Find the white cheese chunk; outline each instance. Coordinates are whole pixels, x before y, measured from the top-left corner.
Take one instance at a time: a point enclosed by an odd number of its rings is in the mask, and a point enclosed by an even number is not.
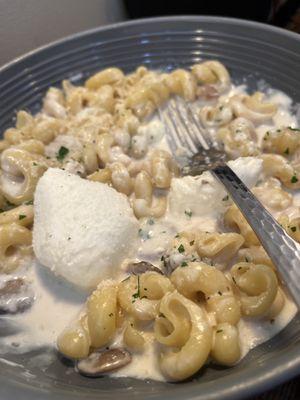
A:
[[[138,235],[138,224],[126,197],[107,185],[101,183],[88,181],[62,170],[51,168],[40,179],[35,192],[34,207],[33,247],[36,256],[41,263],[49,268],[56,274],[79,286],[86,288],[93,288],[103,279],[116,277],[121,262],[135,250],[136,242]]]
[[[199,217],[207,216],[216,217],[224,211],[226,204],[223,200],[227,193],[223,186],[207,171],[199,176],[188,176],[181,178],[174,178],[171,184],[171,188],[169,196],[169,213],[182,216],[186,213],[190,213],[194,216]],[[256,183],[262,170],[262,160],[252,157],[242,157],[227,163],[240,178],[249,188],[253,187]]]

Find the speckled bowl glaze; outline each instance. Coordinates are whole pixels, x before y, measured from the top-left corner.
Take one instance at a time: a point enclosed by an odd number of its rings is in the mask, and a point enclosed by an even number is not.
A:
[[[179,66],[185,67],[205,59],[218,59],[228,67],[235,82],[246,82],[252,90],[261,82],[288,93],[295,103],[300,102],[300,82],[299,78],[300,56],[300,36],[269,26],[252,22],[216,17],[190,17],[189,16],[140,20],[113,25],[77,34],[46,46],[17,59],[0,69],[0,124],[1,132],[13,123],[16,109],[27,109],[35,113],[40,107],[42,98],[49,86],[59,85],[60,81],[67,78],[76,83],[81,83],[85,77],[98,70],[110,66],[117,66],[129,72],[142,63],[150,68],[169,70]],[[237,365],[231,368],[224,368],[211,365],[204,368],[191,380],[178,384],[105,377],[97,379],[87,379],[78,375],[50,349],[38,349],[29,353],[0,355],[0,398],[7,400],[36,400],[49,399],[53,400],[100,399],[162,399],[226,400],[242,399],[273,387],[300,373],[300,320],[298,315],[278,336],[254,349]],[[4,334],[2,321],[0,319],[0,336]]]

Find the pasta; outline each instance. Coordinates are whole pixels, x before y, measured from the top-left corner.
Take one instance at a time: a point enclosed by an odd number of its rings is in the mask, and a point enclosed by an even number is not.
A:
[[[276,153],[285,156],[293,155],[299,147],[300,141],[298,132],[288,127],[284,129],[278,129],[274,131],[267,131],[263,138],[263,148],[266,152],[271,153]]]
[[[219,364],[226,365],[231,365],[236,363],[240,359],[241,353],[238,331],[236,327],[227,323],[221,323],[216,326],[214,334],[214,337],[211,354],[213,359]]]
[[[5,273],[9,273],[15,270],[21,264],[24,259],[24,257],[31,254],[31,245],[32,235],[30,230],[25,227],[15,223],[0,225],[0,271]]]
[[[253,123],[249,120],[243,117],[240,117],[233,120],[229,125],[225,127],[221,127],[217,133],[218,138],[223,143],[225,152],[231,157],[234,158],[241,156],[245,157],[250,156],[258,155],[260,152],[258,145],[256,143],[257,137]]]
[[[212,330],[209,324],[204,310],[175,291],[172,293],[166,294],[162,300],[160,307],[160,311],[167,315],[172,312],[172,308],[183,307],[187,313],[191,326],[189,337],[185,343],[178,352],[169,352],[162,355],[160,363],[163,373],[172,380],[182,380],[192,375],[199,370],[206,360],[210,352],[212,339]],[[159,334],[156,338],[159,342],[161,338]]]
[[[244,238],[244,245],[247,246],[258,245],[260,244],[257,237],[248,223],[237,207],[236,205],[231,205],[224,215],[224,221],[227,226],[231,229],[236,230],[236,228]]]
[[[71,358],[78,359],[86,357],[89,353],[91,343],[88,331],[87,321],[87,317],[85,314],[80,320],[73,323],[72,325],[67,327],[59,336],[57,340],[57,345],[60,352],[66,356]]]
[[[35,187],[41,175],[42,175],[46,168],[44,161],[40,156],[29,153],[28,151],[16,148],[7,148],[1,155],[1,167],[4,172],[1,176],[1,180],[0,181],[2,192],[5,198],[15,205],[19,205],[26,201],[31,201],[33,198]],[[11,179],[12,175],[15,185],[10,185]]]
[[[300,154],[299,131],[285,99],[261,92],[247,93],[244,88],[234,85],[226,67],[217,60],[205,60],[186,69],[180,68],[170,71],[152,71],[142,65],[128,75],[116,66],[97,71],[80,86],[64,79],[60,88],[50,87],[44,97],[41,111],[34,115],[24,110],[17,111],[15,125],[5,130],[0,145],[0,259],[1,285],[9,279],[26,279],[35,289],[42,279],[36,274],[40,265],[30,268],[36,241],[35,228],[38,222],[38,183],[49,167],[65,170],[68,177],[80,180],[87,179],[94,188],[109,190],[120,199],[120,208],[111,213],[109,202],[101,195],[100,203],[94,203],[91,195],[76,190],[74,204],[66,194],[49,199],[43,231],[50,249],[56,239],[59,243],[59,266],[65,265],[68,250],[72,254],[68,272],[64,276],[55,266],[44,265],[71,282],[83,281],[89,274],[94,261],[102,280],[97,278],[89,287],[90,293],[80,293],[80,299],[62,310],[61,301],[50,303],[51,312],[32,318],[20,315],[20,325],[30,330],[29,324],[38,321],[42,337],[51,328],[51,337],[56,334],[58,351],[75,362],[80,373],[79,363],[92,359],[123,354],[127,356],[120,375],[115,367],[109,371],[114,375],[180,381],[191,377],[209,361],[225,366],[232,366],[244,356],[252,343],[266,340],[292,317],[292,302],[279,283],[276,268],[243,215],[207,172],[200,176],[185,176],[186,156],[184,147],[172,154],[173,146],[168,142],[166,128],[158,116],[169,101],[174,108],[174,99],[180,97],[182,102],[193,103],[189,109],[217,147],[223,149],[229,159],[237,159],[235,166],[243,180],[255,183],[252,191],[292,238],[300,243],[300,209],[293,191],[299,189]],[[120,233],[125,225],[123,202],[133,226],[123,240]],[[91,256],[91,262],[81,275],[80,266]],[[107,216],[103,226],[97,218],[103,210]],[[44,288],[40,288],[32,301],[40,301]],[[52,236],[52,220],[60,226]],[[73,261],[79,253],[80,262],[73,269]],[[68,277],[76,272],[80,275],[77,281]],[[106,276],[100,274],[103,265],[108,268]],[[89,223],[79,222],[82,213]],[[68,212],[69,203],[77,213]],[[35,313],[40,307],[33,307],[29,312]],[[100,243],[107,247],[99,253]],[[83,251],[80,247],[81,242],[87,244]],[[65,321],[65,330],[60,324]]]
[[[273,154],[263,154],[261,157],[263,161],[263,165],[264,169],[266,175],[277,178],[281,181],[283,185],[287,187],[287,188],[296,189],[300,188],[299,178],[298,180],[299,173],[296,167],[281,155]]]
[[[233,266],[231,270],[231,274],[235,284],[236,284],[240,291],[241,310],[244,315],[249,316],[259,316],[263,315],[268,311],[275,300],[278,288],[278,283],[276,275],[272,269],[267,266],[250,263],[241,262]]]
[[[155,272],[149,272],[141,276],[132,276],[121,283],[118,292],[118,300],[121,307],[129,314],[137,320],[152,320],[157,316],[159,305],[159,300],[168,292],[173,290],[173,286],[168,279]]]
[[[244,242],[244,238],[240,235],[235,233],[216,233],[198,232],[196,243],[198,256],[203,259],[203,257],[212,261],[215,265],[226,266],[227,262],[235,255]]]
[[[274,115],[277,110],[276,105],[272,103],[268,103],[264,101],[264,94],[260,92],[257,92],[250,96],[247,95],[235,96],[230,100],[231,107],[232,105],[233,112],[236,117],[241,117],[246,118],[251,121],[255,123],[260,123],[268,120]]]
[[[278,221],[289,235],[295,240],[299,243],[300,243],[300,219],[299,217],[290,219],[288,216],[283,214],[278,219]]]
[[[223,273],[216,268],[204,263],[198,263],[194,262],[183,268],[177,268],[172,274],[170,279],[178,291],[186,297],[195,300],[198,293],[200,292],[204,294],[207,304],[209,310],[215,313],[218,322],[228,322],[234,325],[240,320],[240,309],[239,304],[234,295],[231,289],[231,283],[226,278]]]

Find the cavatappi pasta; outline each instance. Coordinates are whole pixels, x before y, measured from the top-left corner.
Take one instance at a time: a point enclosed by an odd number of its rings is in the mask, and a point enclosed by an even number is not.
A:
[[[91,75],[80,87],[65,79],[60,88],[49,88],[44,98],[42,110],[34,116],[24,110],[17,113],[15,126],[6,130],[0,143],[0,274],[11,274],[18,270],[25,259],[31,256],[32,226],[34,222],[34,194],[37,183],[48,168],[59,168],[86,179],[108,185],[128,198],[134,214],[140,225],[139,236],[142,243],[152,239],[150,228],[167,219],[171,212],[170,194],[174,189],[173,182],[183,179],[177,162],[165,140],[165,129],[155,112],[174,96],[179,96],[187,102],[195,102],[198,121],[223,148],[229,158],[254,157],[262,162],[262,172],[253,192],[296,241],[300,242],[300,208],[294,204],[293,190],[300,189],[300,130],[293,126],[285,126],[276,121],[280,104],[261,92],[248,93],[235,87],[225,66],[215,59],[192,65],[190,69],[177,69],[170,72],[152,71],[143,66],[126,75],[120,68],[111,67]],[[164,227],[160,231],[159,256],[152,261],[152,253],[145,260],[139,255],[122,265],[122,279],[107,279],[97,283],[76,318],[58,335],[57,348],[65,356],[74,360],[85,359],[96,350],[116,347],[116,343],[131,352],[133,360],[147,353],[150,347],[155,350],[155,364],[166,380],[180,381],[190,377],[202,368],[208,361],[227,366],[236,364],[244,354],[240,332],[243,321],[247,319],[259,323],[276,320],[284,308],[288,298],[276,273],[276,268],[260,244],[258,239],[237,207],[225,196],[222,200],[222,210],[213,227],[209,226],[188,205],[178,220],[184,218],[184,229],[172,231]],[[145,261],[146,271],[130,272],[129,265]]]

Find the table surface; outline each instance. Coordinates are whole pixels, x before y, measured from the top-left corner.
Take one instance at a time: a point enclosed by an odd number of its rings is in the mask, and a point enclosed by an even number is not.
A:
[[[300,377],[298,377],[278,387],[259,396],[249,398],[249,400],[299,400],[300,398]]]

